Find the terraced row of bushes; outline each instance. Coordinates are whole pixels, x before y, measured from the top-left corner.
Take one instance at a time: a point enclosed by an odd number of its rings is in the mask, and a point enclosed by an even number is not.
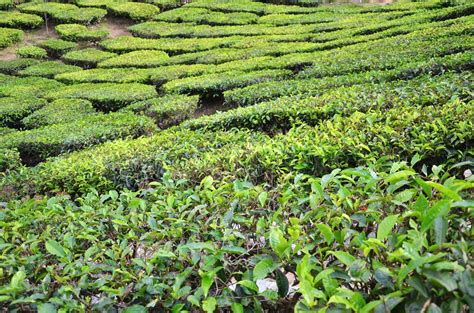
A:
[[[63,17],[69,22],[54,27],[61,38],[16,49],[21,58],[0,62],[0,295],[0,307],[13,311],[234,312],[467,312],[473,307],[474,255],[472,235],[474,132],[472,77],[472,46],[473,5],[432,2],[399,2],[389,5],[348,5],[316,6],[313,0],[195,0],[176,10],[157,13],[183,4],[178,0],[147,0],[143,3],[111,0],[77,0],[75,4],[53,3],[2,4],[0,8],[33,10],[29,13],[7,12],[9,27],[27,28],[23,13]],[[140,23],[129,27],[133,35],[104,40],[106,33],[86,20],[87,12],[124,16]]]

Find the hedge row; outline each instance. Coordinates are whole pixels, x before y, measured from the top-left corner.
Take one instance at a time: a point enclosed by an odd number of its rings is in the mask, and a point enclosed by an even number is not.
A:
[[[335,114],[351,114],[356,111],[365,111],[375,109],[384,109],[388,107],[406,105],[440,105],[452,98],[459,98],[467,101],[472,98],[472,94],[469,90],[469,82],[473,76],[467,72],[460,73],[448,73],[437,77],[421,76],[413,80],[375,83],[363,77],[351,76],[341,79],[341,83],[331,82],[321,83],[321,90],[313,96],[303,94],[290,97],[283,97],[270,101],[257,104],[253,106],[230,110],[217,115],[207,116],[185,122],[183,127],[194,129],[230,129],[234,127],[256,129],[268,131],[286,129],[291,128],[295,123],[302,122],[312,125],[316,124],[322,119],[328,118]],[[354,78],[353,87],[349,82],[351,78]]]
[[[162,51],[152,50],[140,50],[122,54],[111,58],[109,58],[99,63],[99,67],[154,67],[166,64],[169,58],[169,57],[166,53]]]
[[[72,4],[64,3],[47,2],[43,3],[30,2],[18,5],[17,8],[22,12],[37,14],[41,15],[46,14],[52,17],[56,21],[60,23],[69,23],[90,24],[102,19],[106,15],[107,11],[97,8],[80,8]]]
[[[26,47],[21,47],[16,50],[16,55],[21,58],[42,59],[43,59],[47,58],[48,54],[48,53],[44,48],[33,46],[24,46]]]
[[[314,26],[310,25],[297,25],[278,27],[267,25],[236,25],[220,26],[200,25],[195,25],[191,23],[180,23],[158,22],[151,21],[133,25],[134,26],[129,27],[130,32],[136,36],[147,38],[174,37],[217,37],[241,35],[243,36],[262,35],[294,34],[309,33],[318,29]]]
[[[0,73],[11,75],[15,75],[18,71],[23,69],[29,66],[39,63],[39,61],[34,59],[26,58],[21,58],[23,59],[4,60],[0,60]]]
[[[38,64],[32,65],[18,72],[19,76],[36,76],[49,78],[53,78],[55,75],[63,73],[74,72],[82,69],[81,67],[70,65],[65,64],[59,61],[46,61]]]
[[[164,84],[161,88],[167,93],[198,94],[210,97],[218,96],[219,95],[226,90],[240,87],[255,83],[269,80],[282,79],[286,78],[292,75],[292,72],[288,70],[263,70],[261,71],[248,72],[234,71],[224,72],[216,74],[210,74],[193,77],[188,77],[170,81]]]
[[[64,98],[83,99],[91,101],[95,107],[103,111],[111,111],[119,109],[133,102],[150,98],[157,96],[156,90],[154,86],[145,85],[136,83],[126,84],[114,84],[110,83],[98,84],[89,84],[78,84],[61,87],[50,91],[45,94],[44,97],[50,100]]]
[[[114,14],[120,16],[125,16],[138,21],[149,19],[160,12],[160,10],[157,6],[150,4],[146,3],[134,2],[112,2],[106,6]]]
[[[188,22],[201,24],[220,25],[245,25],[257,22],[258,16],[252,13],[225,13],[199,8],[194,8],[182,7],[174,10],[166,11],[155,16],[153,19],[157,21],[176,22],[180,23],[183,22]]]
[[[319,78],[298,79],[263,82],[253,85],[224,92],[225,102],[233,105],[244,106],[253,105],[260,102],[284,96],[291,96],[303,94],[308,95],[317,95],[331,88],[346,85],[350,85],[360,83],[399,79],[410,79],[419,75],[431,73],[436,75],[445,71],[452,70],[458,71],[467,70],[474,66],[473,61],[474,52],[470,51],[433,58],[427,61],[426,60],[404,64],[391,70],[376,70],[365,72]]]
[[[78,44],[74,42],[67,41],[59,39],[48,39],[39,43],[38,46],[39,46],[47,50],[49,56],[53,58],[58,58],[62,55],[76,48],[77,48]]]
[[[64,85],[56,80],[38,77],[29,77],[21,78],[12,76],[4,75],[0,75],[0,96],[10,96],[14,97],[21,96],[30,96],[40,97],[51,90],[55,90]]]
[[[33,112],[22,120],[22,124],[27,128],[32,129],[54,124],[62,124],[76,121],[96,112],[93,107],[90,101],[79,99],[58,99]]]
[[[1,137],[0,144],[0,148],[11,149],[18,149],[24,164],[33,165],[46,160],[46,158],[75,150],[83,149],[90,146],[119,138],[134,137],[138,137],[145,134],[148,134],[156,129],[152,121],[145,117],[141,117],[128,113],[112,113],[108,114],[94,114],[86,116],[81,119],[68,123],[51,125],[40,128],[7,134]]]
[[[20,93],[16,93],[14,97],[0,97],[0,127],[21,128],[23,125],[21,120],[36,110],[42,107],[46,104],[46,100],[34,97],[24,96]]]
[[[108,36],[108,31],[104,29],[90,29],[83,25],[79,24],[60,24],[55,27],[56,32],[58,33],[61,38],[66,40],[78,42],[76,41],[99,41],[103,39]]]
[[[209,65],[199,64],[195,64],[191,65],[176,65],[147,69],[124,68],[98,69],[92,69],[69,73],[61,74],[58,75],[54,78],[60,81],[75,83],[94,82],[120,82],[122,83],[129,82],[152,83],[158,85],[170,80],[188,76],[203,74],[209,69]]]
[[[4,178],[4,188],[24,188],[28,182],[31,188],[37,192],[53,191],[86,192],[92,187],[100,190],[119,187],[136,188],[159,178],[164,171],[169,170],[178,177],[199,180],[207,175],[242,177],[247,177],[254,182],[266,181],[272,184],[286,173],[293,171],[314,175],[330,172],[335,167],[347,167],[365,164],[383,157],[387,160],[408,160],[417,155],[418,159],[431,162],[443,159],[446,163],[463,161],[469,154],[469,147],[472,142],[474,114],[471,104],[455,99],[444,105],[430,105],[418,106],[411,103],[391,106],[382,111],[375,109],[365,113],[355,112],[346,116],[337,115],[328,120],[324,120],[315,127],[303,126],[295,128],[288,133],[270,138],[262,134],[239,130],[220,132],[210,132],[170,129],[150,138],[131,141],[119,141],[52,160],[24,173],[22,177],[12,176]]]
[[[22,28],[29,29],[36,28],[42,25],[43,19],[36,15],[28,14],[12,11],[0,11],[0,26],[14,28]]]
[[[22,40],[23,38],[24,33],[23,31],[18,29],[6,28],[0,27],[0,48],[5,48],[9,46]]]
[[[76,50],[68,52],[61,56],[64,62],[80,66],[85,68],[96,67],[98,63],[113,57],[117,56],[117,54],[110,52],[100,50],[93,48],[86,48],[84,49]]]
[[[9,203],[3,210],[3,230],[8,239],[3,244],[10,257],[4,263],[4,282],[15,281],[15,288],[3,288],[6,305],[28,299],[28,308],[54,310],[59,307],[74,311],[89,310],[106,311],[118,309],[117,296],[124,300],[125,311],[162,311],[197,310],[239,312],[279,311],[288,301],[300,312],[312,310],[365,312],[402,311],[409,312],[424,307],[431,312],[466,312],[472,304],[470,257],[473,252],[468,224],[472,212],[470,194],[472,178],[459,179],[442,166],[427,169],[423,175],[416,172],[414,159],[411,165],[385,162],[369,167],[337,169],[330,174],[313,177],[293,174],[283,179],[278,187],[255,185],[246,180],[218,179],[209,176],[197,183],[187,180],[174,180],[168,174],[147,191],[137,192],[111,190],[103,193],[90,193],[78,203],[63,196]],[[25,249],[34,253],[34,258],[24,254]],[[50,284],[46,295],[44,277]],[[90,301],[88,297],[97,297],[101,301]],[[76,286],[73,291],[61,285]]]
[[[151,117],[160,128],[167,128],[171,126],[176,125],[192,117],[198,106],[199,100],[199,96],[173,95],[167,95],[159,98],[154,98],[134,103],[120,110],[122,112],[132,112],[136,114],[146,115],[146,116]]]

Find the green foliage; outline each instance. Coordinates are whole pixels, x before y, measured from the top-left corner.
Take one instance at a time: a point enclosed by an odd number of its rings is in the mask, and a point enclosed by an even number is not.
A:
[[[35,129],[11,133],[1,137],[0,148],[13,149],[17,149],[21,155],[22,161],[26,164],[36,164],[44,160],[49,157],[95,145],[105,141],[113,140],[118,138],[137,137],[151,132],[156,129],[151,120],[145,117],[141,117],[128,113],[112,113],[108,114],[95,114],[87,115],[80,119],[68,123],[51,125]]]
[[[58,61],[46,61],[38,64],[32,65],[18,72],[19,76],[35,76],[51,78],[58,74],[77,71],[82,69],[80,67],[72,65],[68,65]]]
[[[189,22],[201,24],[220,25],[242,25],[251,23],[255,23],[257,19],[257,15],[250,13],[225,13],[213,11],[201,8],[190,8],[184,7],[161,13],[155,16],[153,20],[171,22]]]
[[[28,13],[40,14],[41,15],[46,14],[50,16],[59,23],[69,23],[90,24],[102,19],[106,15],[107,11],[97,8],[80,8],[72,4],[67,3],[45,2],[29,2],[16,6],[20,11]]]
[[[18,94],[14,97],[0,97],[0,127],[8,127],[19,128],[23,125],[21,121],[22,119],[46,104],[45,100],[34,97],[23,96],[20,94]]]
[[[9,46],[22,40],[24,35],[23,31],[18,29],[4,28],[0,27],[0,48],[5,48]]]
[[[84,99],[91,101],[98,109],[108,111],[118,109],[136,101],[151,98],[157,95],[155,88],[152,86],[134,83],[128,84],[77,84],[63,87],[50,91],[44,96],[49,99],[69,98]]]
[[[198,93],[203,95],[212,96],[218,95],[225,90],[239,87],[267,80],[276,79],[283,79],[291,75],[293,73],[288,70],[262,70],[264,71],[259,71],[244,73],[245,72],[234,71],[184,78],[170,81],[162,86],[163,90],[168,93],[181,93],[185,94],[190,93]]]
[[[75,121],[96,112],[93,107],[90,101],[79,99],[58,99],[33,112],[22,120],[22,124],[27,128],[31,129],[53,124],[61,124]]]
[[[121,16],[125,16],[129,17],[134,20],[146,20],[159,13],[160,11],[158,7],[154,5],[146,3],[134,2],[112,2],[107,5],[107,8],[117,15]]]
[[[3,229],[22,243],[21,247],[7,241],[3,243],[14,259],[4,265],[4,302],[23,301],[44,288],[44,279],[26,280],[26,276],[37,275],[55,283],[60,277],[63,283],[78,286],[77,297],[67,297],[72,291],[53,284],[48,295],[30,301],[31,305],[47,304],[74,309],[110,309],[116,306],[114,299],[118,296],[129,304],[129,311],[147,305],[157,309],[169,310],[173,307],[190,308],[197,306],[211,312],[217,307],[241,312],[244,307],[253,310],[261,305],[270,310],[278,300],[296,302],[296,310],[336,309],[358,311],[382,310],[388,306],[406,311],[429,303],[432,308],[466,308],[470,303],[471,262],[472,248],[469,228],[465,224],[471,212],[469,194],[473,182],[452,177],[441,168],[434,168],[426,175],[400,175],[413,169],[402,162],[369,168],[365,167],[338,169],[325,176],[290,176],[275,187],[252,184],[246,181],[215,181],[209,176],[195,184],[187,180],[174,180],[168,175],[144,192],[110,191],[102,194],[90,193],[76,203],[63,196],[9,203],[3,212]],[[436,239],[440,231],[435,228],[424,229],[419,226],[426,220],[425,211],[439,206],[447,208],[442,214],[433,215],[440,221],[450,221],[442,233],[444,238],[441,244]],[[431,189],[425,191],[426,185],[437,183],[452,191],[460,200],[455,200]],[[275,212],[272,201],[260,208],[255,199],[266,191],[280,208]],[[385,239],[374,235],[393,218],[394,226]],[[32,261],[22,253],[26,248],[39,256]],[[330,243],[316,225],[325,225],[325,233],[335,237]],[[99,296],[100,302],[87,302],[85,294]],[[263,281],[274,283],[277,291],[262,286]],[[265,298],[265,305],[250,299]],[[387,182],[394,175],[402,178]],[[368,287],[373,291],[369,295],[365,291]],[[94,267],[94,276],[89,271],[90,267]],[[98,262],[107,266],[95,267]],[[54,267],[54,276],[48,271]]]
[[[55,27],[56,32],[58,33],[61,38],[66,40],[78,42],[76,41],[99,41],[103,39],[108,36],[108,31],[104,29],[89,29],[85,26],[80,24],[60,24]]]
[[[173,95],[168,95],[158,98],[154,98],[134,103],[120,110],[126,112],[133,112],[137,114],[142,114],[151,117],[160,128],[166,128],[178,124],[183,121],[192,117],[197,108],[199,100],[199,96]]]
[[[76,0],[75,4],[56,2],[7,3],[1,1],[0,19],[7,27],[28,28],[43,18],[53,21],[60,36],[83,44],[54,39],[47,44],[48,62],[27,58],[0,62],[0,305],[6,311],[72,312],[287,312],[467,312],[473,306],[473,217],[474,104],[472,88],[474,5],[431,0],[416,2],[400,1],[387,5],[315,5],[314,0],[145,0],[141,3],[112,0]],[[109,20],[112,38],[96,43],[104,37],[99,26],[85,27],[103,17],[107,11],[142,22],[128,28],[133,36],[117,36],[114,23],[126,20]],[[0,45],[11,45],[23,32],[6,28],[0,31]]]
[[[22,58],[43,59],[47,58],[47,51],[44,49],[40,47],[32,46],[27,46],[16,49],[16,53],[17,55]]]
[[[0,95],[5,97],[8,96],[16,97],[19,96],[33,96],[38,97],[51,90],[54,90],[64,85],[57,81],[45,78],[37,77],[30,77],[20,78],[12,76],[4,75],[4,79],[0,75]]]
[[[21,70],[29,66],[39,63],[39,61],[35,59],[25,58],[20,58],[22,59],[6,60],[0,60],[0,73],[11,75],[17,74],[19,70]]]
[[[28,14],[12,11],[0,11],[0,26],[6,27],[17,28],[25,28],[27,29],[36,28],[43,24],[43,19],[36,15]]]
[[[53,57],[58,57],[76,48],[77,44],[73,42],[63,40],[59,39],[48,39],[39,43],[39,46],[47,50],[49,55]]]
[[[65,53],[62,58],[65,62],[81,66],[85,68],[95,67],[100,62],[113,57],[118,56],[114,53],[105,51],[93,48],[86,48],[84,49],[76,50]]]
[[[118,56],[105,60],[99,63],[98,67],[154,67],[162,65],[166,63],[169,57],[166,53],[162,51],[150,50],[141,50],[122,54]]]

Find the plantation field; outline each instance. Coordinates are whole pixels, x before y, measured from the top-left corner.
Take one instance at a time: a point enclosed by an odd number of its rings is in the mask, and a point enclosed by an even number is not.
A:
[[[0,312],[367,312],[474,312],[474,101],[473,97],[474,33],[474,4],[469,1],[399,1],[388,4],[322,4],[317,0],[142,0],[0,1]]]

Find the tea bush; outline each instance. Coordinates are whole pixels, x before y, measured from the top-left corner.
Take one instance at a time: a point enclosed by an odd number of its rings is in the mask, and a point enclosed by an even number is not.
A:
[[[196,94],[196,93],[209,96],[215,96],[220,94],[225,90],[240,87],[254,83],[272,79],[283,79],[291,75],[293,72],[286,70],[264,70],[262,71],[258,71],[245,73],[237,71],[224,72],[216,74],[211,74],[173,80],[163,85],[162,88],[166,93],[181,93],[185,94],[189,93]]]
[[[42,107],[46,104],[45,100],[34,97],[23,96],[20,94],[15,94],[15,97],[0,97],[0,127],[6,127],[19,128],[23,126],[21,120],[36,110]]]
[[[36,15],[22,13],[18,12],[10,11],[0,11],[0,26],[14,28],[22,28],[27,29],[36,28],[42,25],[43,19]]]
[[[160,128],[166,128],[178,124],[183,121],[192,117],[198,106],[199,100],[199,96],[173,95],[169,95],[158,98],[154,98],[134,103],[120,110],[122,112],[133,112],[137,114],[145,115],[152,118]]]
[[[80,66],[86,68],[96,67],[98,63],[107,59],[117,56],[117,54],[93,48],[86,48],[84,49],[76,50],[68,52],[61,56],[64,62]]]
[[[43,15],[46,14],[50,16],[59,23],[69,23],[90,24],[100,20],[106,15],[107,11],[97,8],[80,8],[72,4],[66,3],[44,2],[45,3],[30,2],[28,3],[24,3],[17,6],[18,9],[23,12]]]
[[[78,47],[77,43],[72,42],[59,39],[49,39],[39,43],[39,46],[47,50],[49,55],[52,57],[58,57]]]
[[[93,107],[90,101],[79,99],[58,99],[33,112],[22,120],[22,124],[27,128],[31,129],[54,124],[62,124],[70,122],[73,122],[96,112]]]
[[[106,7],[111,10],[114,14],[121,16],[125,16],[129,17],[134,20],[145,20],[150,18],[160,12],[159,8],[151,4],[135,2],[110,2]]]
[[[0,60],[0,73],[11,75],[17,74],[18,71],[23,69],[29,66],[39,63],[39,61],[35,59],[27,58],[20,58],[22,59],[6,60]]]
[[[48,99],[71,98],[90,100],[95,106],[101,110],[107,111],[116,110],[135,101],[151,98],[157,95],[155,88],[152,86],[136,83],[126,84],[117,84],[106,83],[102,84],[78,84],[61,87],[55,90],[49,92],[44,96]]]
[[[85,26],[80,24],[60,24],[55,27],[56,32],[58,33],[61,38],[66,40],[78,42],[76,41],[99,41],[103,39],[108,36],[108,31],[103,29],[99,29],[95,30],[89,29]]]
[[[6,28],[0,27],[0,48],[4,48],[9,46],[22,40],[23,38],[24,33],[23,31],[18,29]]]
[[[38,64],[32,65],[18,72],[19,76],[35,76],[51,78],[58,74],[77,71],[82,69],[80,67],[72,65],[68,65],[58,61],[46,61]]]
[[[154,67],[159,66],[165,64],[169,57],[166,53],[162,51],[150,50],[141,50],[122,54],[120,55],[103,61],[98,64],[99,67]]]
[[[161,13],[155,16],[153,20],[171,22],[189,22],[201,24],[220,25],[242,25],[257,22],[257,15],[250,13],[237,12],[235,13],[225,13],[213,11],[201,8],[190,8],[184,7]]]
[[[24,44],[45,47],[48,61],[28,57],[11,60],[14,47],[1,52],[0,77],[0,308],[14,312],[235,312],[469,312],[473,307],[474,257],[472,227],[474,178],[474,102],[472,89],[474,4],[429,0],[416,2],[400,1],[385,5],[317,4],[312,0],[146,0],[135,2],[108,0],[79,0],[72,2],[0,2],[0,46],[5,47],[21,40],[25,30],[45,20],[44,30],[26,34]],[[100,25],[92,25],[109,13],[104,25],[111,33],[108,40]],[[51,24],[66,42],[49,32]],[[35,42],[44,36],[50,36],[45,45]]]
[[[33,96],[38,97],[52,90],[54,90],[64,85],[56,80],[38,77],[30,77],[20,78],[12,76],[5,75],[5,79],[0,78],[0,96],[6,97],[7,96]]]
[[[43,59],[47,58],[47,51],[44,49],[40,47],[32,46],[27,46],[19,48],[16,51],[17,56],[21,57],[22,58]]]
[[[153,122],[146,117],[141,117],[128,113],[111,113],[109,114],[96,114],[88,115],[82,118],[69,123],[48,125],[40,128],[7,134],[1,137],[0,148],[17,149],[21,156],[23,163],[33,165],[45,160],[46,158],[75,150],[82,149],[103,142],[119,138],[136,137],[147,134],[155,130]]]

